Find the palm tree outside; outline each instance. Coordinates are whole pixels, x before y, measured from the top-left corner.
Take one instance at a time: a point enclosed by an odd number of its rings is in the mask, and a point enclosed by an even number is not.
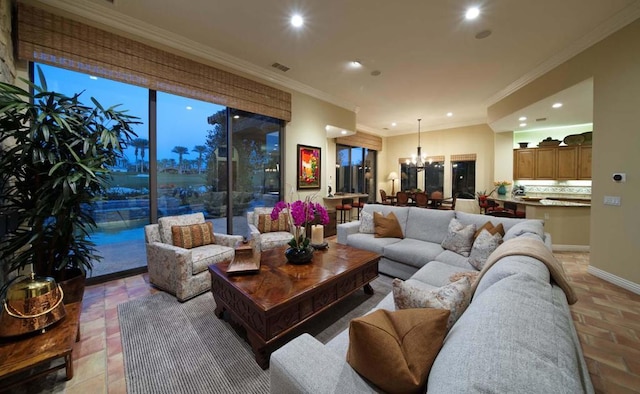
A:
[[[193,150],[193,151],[198,153],[197,165],[198,173],[199,174],[201,173],[202,167],[202,161],[203,154],[207,152],[207,147],[203,145],[196,145]]]
[[[183,167],[182,169],[183,163],[183,155],[188,154],[189,154],[189,152],[188,148],[181,146],[176,146],[172,149],[172,153],[176,153],[179,157],[178,168],[179,173],[183,173]]]

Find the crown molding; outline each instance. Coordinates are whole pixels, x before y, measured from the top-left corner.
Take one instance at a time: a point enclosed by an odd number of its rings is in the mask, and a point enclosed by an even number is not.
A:
[[[36,2],[48,8],[54,8],[79,17],[99,23],[140,38],[179,50],[198,57],[281,86],[285,88],[305,94],[357,113],[360,108],[354,104],[338,98],[305,84],[296,81],[233,56],[227,54],[214,48],[201,44],[147,23],[123,14],[115,10],[113,5],[105,6],[81,0],[50,0],[45,3],[41,1]]]
[[[487,100],[486,104],[487,108],[515,92],[536,79],[577,55],[640,17],[640,1],[636,1],[610,18],[605,22],[601,24],[589,33],[583,36],[567,48],[553,56],[494,95]]]

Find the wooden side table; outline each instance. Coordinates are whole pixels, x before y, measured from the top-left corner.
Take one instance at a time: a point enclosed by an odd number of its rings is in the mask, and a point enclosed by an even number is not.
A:
[[[79,321],[82,303],[78,302],[65,305],[67,315],[61,320],[41,334],[31,334],[21,337],[0,339],[0,381],[19,373],[59,358],[64,358],[64,363],[47,369],[35,374],[24,380],[18,381],[7,386],[0,384],[3,390],[60,369],[66,368],[66,380],[72,379],[73,374],[72,354],[74,343],[80,340],[80,326]]]

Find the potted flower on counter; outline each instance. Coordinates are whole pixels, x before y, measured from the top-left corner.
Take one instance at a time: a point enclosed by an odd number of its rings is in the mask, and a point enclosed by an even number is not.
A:
[[[494,187],[495,185],[497,189],[496,189],[499,195],[504,195],[508,192],[507,191],[506,187],[512,184],[508,181],[495,181],[494,183]]]

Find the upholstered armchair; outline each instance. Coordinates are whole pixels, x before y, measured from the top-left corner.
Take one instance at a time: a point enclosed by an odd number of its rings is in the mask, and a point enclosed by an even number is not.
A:
[[[205,222],[204,215],[200,213],[163,217],[158,220],[158,224],[152,224],[145,226],[145,235],[148,271],[151,284],[159,288],[175,295],[178,300],[182,302],[210,290],[211,282],[208,266],[220,262],[233,259],[236,244],[243,242],[243,237],[239,235],[230,235],[213,232],[212,222]]]
[[[270,215],[273,209],[272,207],[257,207],[252,211],[247,213],[247,220],[250,234],[255,246],[259,246],[260,250],[267,250],[286,245],[293,238],[293,232],[286,219],[286,213],[281,211],[279,219],[275,221],[270,220]]]

